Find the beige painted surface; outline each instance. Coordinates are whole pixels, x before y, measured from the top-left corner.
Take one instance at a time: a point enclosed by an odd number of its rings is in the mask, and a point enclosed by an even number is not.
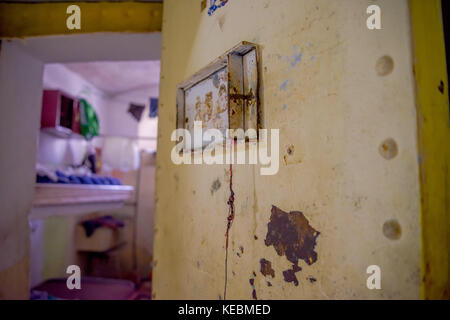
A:
[[[0,147],[1,151],[0,164],[0,299],[28,299],[29,266],[29,236],[28,215],[31,208],[35,175],[35,163],[37,147],[37,137],[40,115],[40,107],[42,96],[42,62],[36,59],[19,48],[13,43],[2,41],[0,53]]]
[[[275,176],[260,176],[258,166],[235,165],[233,169],[236,215],[230,234],[227,299],[252,299],[252,288],[248,281],[256,272],[255,287],[257,296],[262,299],[347,298],[419,298],[420,258],[419,188],[416,141],[416,125],[408,6],[406,0],[376,2],[382,7],[382,31],[369,31],[366,27],[366,9],[373,1],[295,0],[264,0],[230,1],[211,16],[206,11],[200,12],[200,0],[183,1],[165,0],[164,5],[162,60],[156,188],[154,295],[156,299],[177,298],[221,299],[224,293],[225,245],[229,170],[228,166],[174,166],[169,157],[173,145],[169,138],[175,127],[176,86],[239,42],[245,40],[260,45],[262,77],[261,91],[264,128],[280,128],[280,170]],[[272,204],[285,211],[301,210],[313,227],[320,232],[316,246],[317,262],[309,266],[300,260],[299,287],[284,281],[281,272],[291,267],[284,256],[278,256],[273,248],[264,244]],[[367,290],[366,285],[366,268],[373,264],[380,265],[382,274],[381,290]],[[379,154],[379,146],[387,138],[395,139],[399,155],[388,161]],[[397,219],[401,227],[401,239],[391,240],[383,235],[383,224],[390,219]],[[377,59],[388,54],[394,61],[393,73],[379,77],[376,67]],[[275,279],[265,279],[258,269],[261,257],[270,260],[275,271]],[[294,145],[294,154],[285,162],[283,158],[289,145]],[[211,185],[218,178],[221,183],[220,189],[212,194]],[[293,55],[302,53],[301,61],[293,67]],[[318,280],[313,283],[307,280],[310,275]],[[286,91],[280,88],[287,79]],[[270,280],[272,287],[266,286],[266,280]]]

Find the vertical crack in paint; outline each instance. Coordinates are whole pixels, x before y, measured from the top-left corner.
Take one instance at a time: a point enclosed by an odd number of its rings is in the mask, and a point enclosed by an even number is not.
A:
[[[227,225],[225,237],[226,237],[226,244],[225,265],[225,275],[224,296],[224,300],[226,300],[227,286],[227,277],[228,255],[229,232],[234,219],[235,213],[234,203],[233,178],[232,164],[230,164],[230,180],[229,185],[230,195],[228,200],[227,203],[229,207],[229,213],[227,219]]]

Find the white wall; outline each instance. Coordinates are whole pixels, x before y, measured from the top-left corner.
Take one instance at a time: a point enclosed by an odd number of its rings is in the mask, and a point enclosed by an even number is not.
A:
[[[46,64],[44,68],[43,83],[44,89],[48,89],[61,90],[75,97],[84,98],[93,106],[98,116],[99,121],[100,133],[105,132],[107,123],[105,120],[104,103],[105,96],[103,92],[77,74],[68,69],[62,64]],[[47,164],[58,166],[71,165],[79,165],[82,161],[86,150],[87,142],[83,139],[76,138],[70,139],[60,138],[45,132],[39,132],[38,163]]]
[[[105,132],[110,135],[121,135],[135,137],[156,137],[157,133],[157,118],[149,118],[150,97],[157,98],[159,91],[159,86],[153,86],[151,87],[143,88],[116,95],[104,101],[105,105],[105,109],[109,110],[105,120],[109,124]],[[130,102],[146,106],[140,122],[138,122],[127,112]],[[144,145],[148,148],[152,148],[156,151],[156,140],[152,142],[146,141],[140,141],[140,146]]]
[[[34,189],[36,152],[37,148],[37,133],[39,129],[42,93],[42,77],[43,63],[25,52],[12,42],[2,41],[0,55],[0,146],[1,150],[0,165],[0,263],[0,299],[17,298],[27,298],[28,292],[29,235],[28,214],[31,209]]]
[[[112,96],[108,95],[93,85],[81,76],[65,67],[64,64],[54,63],[56,64],[46,64],[44,69],[43,84],[44,88],[61,90],[73,96],[85,98],[94,108],[98,115],[100,126],[100,133],[105,135],[135,137],[141,136],[150,137],[157,137],[157,118],[149,119],[149,97],[158,97],[159,86],[151,86]],[[84,139],[63,139],[44,132],[39,133],[39,142],[38,161],[43,164],[62,165],[80,164],[83,159],[87,143]],[[147,106],[139,123],[127,111],[131,102]],[[137,142],[140,149],[156,150],[156,140],[142,140]],[[94,138],[94,144],[99,145],[104,145],[105,139]]]

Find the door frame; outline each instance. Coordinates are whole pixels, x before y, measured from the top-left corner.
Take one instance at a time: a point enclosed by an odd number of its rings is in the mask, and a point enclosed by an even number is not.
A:
[[[418,158],[420,174],[421,238],[421,299],[450,299],[450,152],[450,121],[448,87],[448,80],[442,15],[441,0],[410,0],[411,27],[413,44],[415,84],[416,91],[417,133],[419,154]]]

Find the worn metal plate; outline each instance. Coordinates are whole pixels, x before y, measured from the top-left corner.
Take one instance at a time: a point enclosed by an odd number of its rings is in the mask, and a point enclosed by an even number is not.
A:
[[[229,126],[228,117],[228,82],[227,69],[223,68],[185,91],[185,128],[190,132],[192,137],[194,136],[194,121],[202,121],[202,129],[219,129],[225,137],[226,130]],[[200,145],[197,141],[197,145],[194,144],[194,148],[203,147],[208,141]]]
[[[202,129],[218,129],[225,139],[227,135],[227,129],[257,129],[258,123],[258,67],[256,46],[246,42],[242,42],[193,75],[177,87],[177,128],[183,128],[188,130],[194,140],[192,145],[187,149],[198,149],[206,146],[210,141],[202,141],[201,133],[195,136],[194,121],[202,121]]]

